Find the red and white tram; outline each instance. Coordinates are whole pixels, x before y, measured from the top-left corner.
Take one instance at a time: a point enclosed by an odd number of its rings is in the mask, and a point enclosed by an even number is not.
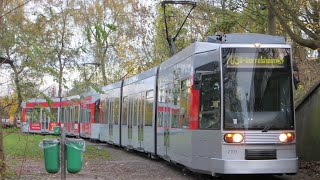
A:
[[[58,115],[60,104],[59,98],[56,98],[52,99],[52,103],[48,103],[46,99],[36,98],[35,98],[22,103],[22,132],[37,133],[41,133],[46,134],[53,133],[53,127],[55,126],[59,126],[59,119]]]

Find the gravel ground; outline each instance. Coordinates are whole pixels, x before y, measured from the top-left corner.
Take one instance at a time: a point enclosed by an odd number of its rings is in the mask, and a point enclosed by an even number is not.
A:
[[[184,168],[173,165],[163,160],[159,159],[156,160],[147,158],[146,155],[134,152],[129,152],[123,149],[103,144],[93,144],[95,145],[108,150],[111,154],[112,160],[103,160],[99,159],[93,160],[84,159],[83,169],[77,174],[67,174],[67,179],[93,179],[120,180],[124,179],[137,180],[143,179],[148,180],[180,180],[217,179],[210,176],[197,174],[184,169]],[[245,176],[235,176],[237,175],[223,177],[219,179],[239,179],[248,180],[252,179],[267,180],[271,179],[276,180],[316,180],[320,179],[320,162],[314,162],[310,163],[301,163],[298,175],[292,176],[267,176],[263,175]],[[26,160],[23,164],[23,166],[17,165],[13,167],[17,173],[21,170],[20,177],[16,177],[13,179],[60,179],[60,173],[53,175],[49,174],[45,171],[43,162],[31,160]]]

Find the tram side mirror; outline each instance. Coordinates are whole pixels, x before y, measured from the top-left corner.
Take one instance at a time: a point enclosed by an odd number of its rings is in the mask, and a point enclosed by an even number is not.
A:
[[[298,84],[300,83],[299,70],[296,64],[297,63],[293,63],[293,80],[296,91],[298,88]]]

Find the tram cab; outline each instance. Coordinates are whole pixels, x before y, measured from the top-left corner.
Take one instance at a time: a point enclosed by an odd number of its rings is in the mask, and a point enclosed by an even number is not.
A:
[[[186,112],[187,116],[176,117],[178,121],[187,122],[185,126],[173,127],[175,119],[172,111],[158,112],[158,128],[163,127],[163,133],[158,135],[157,141],[158,145],[158,154],[168,160],[183,164],[191,170],[214,175],[219,174],[295,174],[298,169],[296,150],[293,93],[292,53],[290,45],[286,44],[284,37],[258,34],[229,34],[221,36],[213,36],[208,38],[208,42],[196,42],[160,65],[158,85],[159,91],[158,106],[165,104],[170,108],[170,104],[177,105]],[[188,91],[183,92],[184,85]],[[161,96],[168,97],[164,100]],[[188,103],[182,103],[186,99]]]

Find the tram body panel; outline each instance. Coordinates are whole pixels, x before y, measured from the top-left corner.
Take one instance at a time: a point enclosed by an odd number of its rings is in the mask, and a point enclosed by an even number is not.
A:
[[[55,98],[52,99],[53,102],[50,107],[48,103],[45,99],[35,98],[36,99],[31,99],[26,102],[25,101],[22,105],[22,128],[23,132],[37,133],[41,133],[46,134],[53,133],[53,129],[52,126],[58,122],[59,122],[58,112],[59,108],[59,99]],[[52,115],[55,119],[51,119],[48,113],[51,113]]]
[[[120,125],[119,127],[120,122],[121,92],[122,85],[122,81],[121,81],[102,87],[103,95],[102,93],[100,97],[101,105],[100,116],[101,114],[100,120],[103,125],[104,126],[100,128],[100,140],[113,144],[120,145]]]
[[[81,106],[80,131],[80,137],[87,138],[91,138],[91,132],[92,128],[91,127],[93,123],[98,122],[99,118],[99,111],[100,95],[95,92],[91,91],[92,92],[88,92],[83,95],[84,96],[80,101]]]
[[[99,140],[100,136],[100,129],[103,125],[99,123],[91,123],[91,130],[90,139],[93,140]]]
[[[194,103],[192,97],[192,82],[195,72],[195,67],[201,66],[207,63],[213,62],[213,58],[207,58],[213,56],[213,51],[219,57],[218,51],[214,51],[219,47],[210,43],[196,43],[191,45],[180,53],[174,56],[160,65],[158,89],[159,90],[158,97],[158,113],[157,144],[157,153],[165,159],[177,162],[186,166],[192,168],[193,164],[192,163],[194,148],[193,144],[195,140],[194,131],[198,129],[198,110],[194,110],[199,106],[194,107]],[[211,70],[207,68],[208,69],[201,70],[207,72]],[[201,142],[204,140],[195,138]],[[198,154],[201,158],[204,155]],[[209,156],[207,160],[209,163]]]
[[[154,99],[156,99],[156,81],[157,67],[130,78],[124,81],[123,87],[122,116],[121,142],[123,146],[145,152],[149,152],[155,154],[155,108],[156,104]]]

